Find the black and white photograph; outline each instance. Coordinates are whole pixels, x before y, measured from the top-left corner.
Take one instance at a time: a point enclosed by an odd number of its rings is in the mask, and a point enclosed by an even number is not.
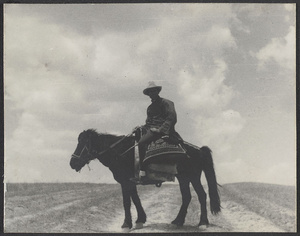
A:
[[[3,4],[4,183],[3,233],[88,233],[142,233],[212,233],[259,232],[288,233],[297,232],[296,61],[296,3],[98,3],[11,3]]]

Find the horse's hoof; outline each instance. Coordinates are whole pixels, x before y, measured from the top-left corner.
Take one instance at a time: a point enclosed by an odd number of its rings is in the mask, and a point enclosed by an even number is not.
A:
[[[125,229],[125,231],[128,227],[129,231],[132,227],[132,223],[130,223],[124,222],[122,226],[121,225],[122,230]]]
[[[147,217],[145,213],[142,213],[142,214],[138,216],[138,218],[135,223],[145,223],[147,219]]]
[[[203,230],[209,227],[209,224],[203,224],[205,223],[201,224],[201,222],[198,226],[198,228]]]
[[[142,229],[143,227],[143,223],[139,222],[140,223],[136,223],[135,229]]]
[[[197,227],[201,230],[204,230],[208,228],[210,226],[208,225],[200,225]]]
[[[204,220],[201,219],[198,225],[199,229],[200,227],[203,228],[208,228],[209,227],[209,223],[208,219],[204,219]]]
[[[177,226],[178,227],[182,227],[184,223],[182,222],[180,222],[175,220],[171,222],[171,224]]]
[[[129,233],[130,232],[130,228],[129,227],[125,227],[123,228],[122,229],[122,233]]]

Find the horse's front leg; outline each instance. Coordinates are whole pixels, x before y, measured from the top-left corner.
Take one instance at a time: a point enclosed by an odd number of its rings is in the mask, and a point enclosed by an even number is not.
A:
[[[137,215],[138,217],[136,221],[136,228],[143,228],[143,225],[146,221],[146,214],[141,204],[140,198],[139,197],[137,191],[136,185],[135,184],[131,193],[131,197],[133,202],[135,206],[137,211]]]
[[[130,189],[130,186],[128,184],[124,183],[121,184],[123,200],[123,204],[125,212],[125,217],[123,225],[122,224],[121,228],[126,229],[126,228],[131,229],[132,227],[132,218],[130,209],[131,207]]]
[[[184,224],[186,215],[187,213],[188,206],[191,200],[190,185],[189,187],[190,182],[189,178],[187,176],[183,175],[178,175],[177,178],[179,182],[180,185],[180,189],[182,197],[182,204],[178,214],[174,221],[170,222],[173,224],[178,226],[182,226]]]

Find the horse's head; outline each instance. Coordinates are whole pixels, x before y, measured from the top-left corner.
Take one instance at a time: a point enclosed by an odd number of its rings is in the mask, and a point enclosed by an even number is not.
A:
[[[78,143],[76,148],[71,158],[70,163],[71,168],[76,170],[77,172],[81,170],[81,168],[92,160],[94,159],[92,153],[92,144],[91,146],[93,134],[94,133],[96,132],[92,130],[86,130],[79,134],[78,139]]]

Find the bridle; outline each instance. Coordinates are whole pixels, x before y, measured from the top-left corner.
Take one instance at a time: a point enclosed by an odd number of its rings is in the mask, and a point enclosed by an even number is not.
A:
[[[87,147],[85,146],[87,145],[85,145],[82,150],[80,154],[78,155],[74,154],[73,152],[72,157],[72,158],[79,159],[80,159],[82,154],[84,150],[87,150],[89,155],[90,153]]]

